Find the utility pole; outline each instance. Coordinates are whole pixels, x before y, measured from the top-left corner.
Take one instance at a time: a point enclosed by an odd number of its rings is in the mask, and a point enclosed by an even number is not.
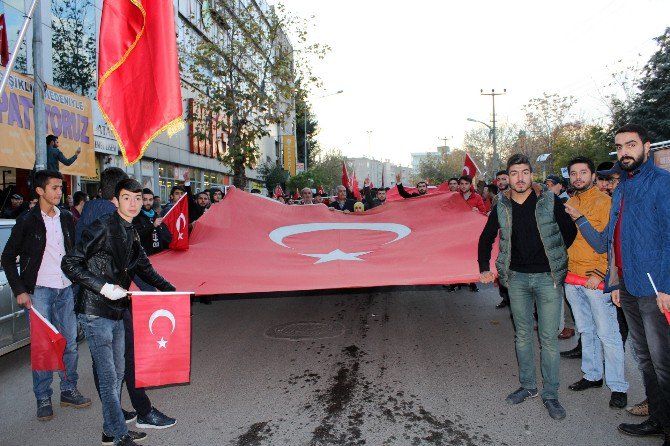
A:
[[[493,112],[492,119],[492,132],[493,154],[493,163],[492,168],[494,176],[498,170],[499,162],[498,164],[497,149],[496,123],[495,98],[497,96],[506,94],[506,89],[504,89],[502,93],[497,93],[492,88],[490,93],[484,93],[484,89],[480,89],[480,94],[486,96],[491,96],[492,100],[492,108]]]
[[[47,166],[46,139],[46,117],[44,95],[45,85],[44,80],[42,36],[42,26],[41,11],[43,4],[40,3],[36,5],[33,18],[33,31],[32,48],[34,79],[34,85],[33,89],[34,97],[34,109],[35,155],[35,171],[44,170]]]

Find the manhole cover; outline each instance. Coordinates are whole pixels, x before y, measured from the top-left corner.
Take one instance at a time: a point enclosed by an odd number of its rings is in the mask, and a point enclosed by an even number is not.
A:
[[[338,322],[333,323],[325,322],[301,321],[303,322],[293,322],[279,325],[269,328],[264,335],[271,338],[294,340],[316,339],[331,338],[341,336],[344,332],[344,326]]]

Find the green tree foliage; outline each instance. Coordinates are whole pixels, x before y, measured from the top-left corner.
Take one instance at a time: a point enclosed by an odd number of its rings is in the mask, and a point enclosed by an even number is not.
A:
[[[52,24],[53,72],[54,83],[61,88],[86,96],[93,95],[96,84],[96,59],[97,51],[94,32],[95,14],[94,2],[90,0],[52,0],[51,4],[52,12]]]
[[[316,137],[318,133],[318,122],[315,116],[312,112],[311,105],[307,100],[307,93],[301,86],[301,82],[298,82],[297,90],[295,101],[296,125],[297,161],[304,164],[305,144],[305,129],[307,137],[307,153],[308,161],[307,165],[308,169],[312,167],[320,152],[320,147]]]
[[[283,169],[281,165],[274,163],[265,163],[260,165],[257,170],[260,178],[262,179],[269,194],[273,194],[277,185],[282,185],[282,188],[285,187],[288,176],[288,172]]]
[[[228,145],[220,160],[233,170],[233,185],[243,189],[247,184],[246,169],[255,167],[259,154],[259,140],[269,134],[270,126],[281,126],[280,132],[288,132],[293,112],[293,102],[296,91],[296,79],[301,79],[303,89],[317,82],[306,61],[309,56],[323,57],[328,48],[315,44],[307,45],[306,26],[285,13],[281,6],[261,11],[256,2],[240,2],[233,0],[220,0],[214,9],[209,2],[203,2],[203,26],[207,29],[204,34],[191,31],[182,49],[181,63],[188,82],[201,94],[200,98],[205,108],[214,117],[212,121],[203,122],[195,117],[189,118],[203,128],[195,130],[196,136],[206,139],[213,125],[228,135]],[[294,41],[290,43],[285,33],[292,29]]]
[[[306,171],[291,177],[287,182],[287,186],[293,194],[296,189],[301,189],[304,187],[309,187],[315,189],[324,188],[324,192],[329,194],[332,193],[337,185],[341,184],[342,174],[342,164],[346,158],[339,152],[333,153],[328,153],[315,162],[312,167]]]
[[[494,178],[496,172],[493,172],[493,153],[492,136],[489,129],[482,127],[476,127],[465,134],[463,146],[463,151],[469,153],[486,179],[490,181]],[[499,161],[498,165],[500,169],[504,168],[507,159],[511,154],[518,138],[519,131],[516,125],[501,125],[496,128],[497,139],[496,142],[497,156]],[[463,165],[464,153],[457,171],[460,173]]]
[[[629,115],[630,121],[642,125],[648,129],[653,141],[659,141],[670,140],[670,27],[668,27],[663,34],[655,39],[659,45],[658,49],[650,59],[644,68],[638,86],[640,93],[633,101]]]
[[[578,122],[563,125],[557,132],[557,137],[554,143],[554,149],[552,153],[553,159],[553,173],[560,176],[560,167],[567,167],[568,162],[573,158],[579,156],[584,156],[593,160],[596,165],[602,162],[610,159],[609,154],[612,145],[610,137],[607,131],[601,127],[596,125],[591,125]]]

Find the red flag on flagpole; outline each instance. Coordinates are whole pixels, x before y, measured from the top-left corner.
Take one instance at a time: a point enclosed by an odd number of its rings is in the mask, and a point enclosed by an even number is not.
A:
[[[10,56],[9,53],[9,47],[7,34],[6,23],[4,14],[0,14],[0,64],[4,66],[8,64]]]
[[[171,1],[132,0],[104,0],[99,37],[98,100],[102,113],[116,138],[126,163],[132,164],[139,160],[153,139],[166,129],[170,136],[184,128],[173,6]]]
[[[354,196],[358,201],[362,200],[361,194],[359,188],[358,182],[356,178],[355,172],[353,173],[351,189]]]
[[[283,196],[283,188],[282,190],[281,185],[278,184],[275,189],[274,194],[274,198],[278,198],[281,196]]]
[[[351,189],[351,182],[349,177],[347,168],[346,163],[346,161],[343,161],[342,168],[342,185],[349,190]]]
[[[476,165],[474,161],[470,156],[469,154],[466,154],[464,162],[463,170],[462,171],[462,175],[466,175],[469,176],[474,179],[474,178],[479,170]]]
[[[135,378],[137,387],[157,386],[189,382],[190,378],[190,357],[191,331],[190,308],[190,292],[133,292],[131,296],[132,300],[133,326],[135,355]]]
[[[163,224],[166,225],[172,236],[172,240],[170,243],[169,248],[175,250],[187,250],[189,246],[189,240],[188,223],[189,219],[188,204],[188,195],[184,193],[163,218]]]
[[[66,340],[50,322],[32,306],[30,313],[31,353],[31,367],[33,371],[46,371],[65,370],[63,359],[63,355],[66,344]]]

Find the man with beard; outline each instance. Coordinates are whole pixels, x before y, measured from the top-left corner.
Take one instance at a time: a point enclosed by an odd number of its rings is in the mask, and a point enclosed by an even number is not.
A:
[[[628,384],[624,377],[624,352],[617,319],[617,312],[609,294],[598,289],[607,269],[607,255],[597,253],[591,248],[582,235],[578,234],[574,242],[568,250],[568,271],[588,279],[585,285],[565,284],[566,297],[572,309],[576,325],[581,337],[583,378],[568,387],[574,391],[581,391],[591,388],[602,387],[604,376],[611,391],[610,407],[620,409],[626,406]],[[595,175],[595,165],[590,159],[583,157],[576,157],[567,164],[571,182],[577,192],[567,203],[585,215],[595,228],[601,230],[608,224],[611,200],[607,195],[594,187]]]
[[[133,219],[133,224],[140,237],[140,242],[145,251],[148,256],[158,253],[167,247],[171,240],[171,236],[169,231],[166,226],[162,224],[163,219],[154,209],[154,193],[149,189],[145,187],[142,191],[142,208],[139,214]]]
[[[401,174],[397,173],[396,176],[396,184],[399,194],[404,198],[410,198],[425,195],[427,192],[427,184],[425,181],[421,181],[416,184],[417,192],[410,193],[405,191],[404,187],[401,182]]]
[[[603,232],[597,231],[585,216],[575,208],[566,205],[567,210],[576,222],[582,235],[598,253],[608,252],[608,269],[604,281],[604,291],[611,293],[614,304],[622,307],[629,327],[634,349],[639,359],[639,367],[643,374],[645,390],[649,405],[649,419],[639,424],[622,423],[617,428],[623,433],[635,436],[664,436],[663,446],[670,446],[670,328],[663,312],[670,311],[670,208],[667,202],[667,191],[670,187],[670,173],[655,166],[653,158],[649,156],[651,143],[646,128],[635,124],[627,124],[616,131],[615,140],[618,162],[623,171],[619,185],[614,191],[608,225]]]
[[[506,170],[501,170],[496,173],[496,182],[498,190],[495,202],[493,205],[495,205],[505,191],[508,190],[509,184],[509,178],[508,174]],[[510,303],[508,289],[500,283],[499,286],[499,294],[502,299],[500,303],[496,305],[496,308],[499,309],[509,306]]]
[[[383,188],[379,188],[375,190],[375,194],[374,198],[370,185],[371,183],[368,177],[364,181],[364,186],[363,190],[365,199],[366,209],[371,209],[378,206],[385,204],[386,200],[386,190]]]
[[[560,358],[556,334],[559,326],[560,307],[563,303],[562,285],[566,277],[568,264],[567,247],[571,245],[576,235],[577,229],[560,201],[544,185],[532,183],[532,169],[529,158],[522,154],[514,154],[509,159],[507,165],[510,181],[510,190],[505,191],[492,210],[479,240],[478,257],[482,283],[492,283],[496,277],[490,270],[490,260],[493,243],[500,232],[499,253],[496,263],[500,284],[508,287],[515,326],[515,342],[521,387],[507,396],[506,403],[519,404],[527,399],[538,396],[534,354],[534,307],[538,310],[538,331],[541,347],[541,368],[544,384],[542,398],[550,417],[559,420],[565,418],[566,412],[558,401],[559,371]]]

